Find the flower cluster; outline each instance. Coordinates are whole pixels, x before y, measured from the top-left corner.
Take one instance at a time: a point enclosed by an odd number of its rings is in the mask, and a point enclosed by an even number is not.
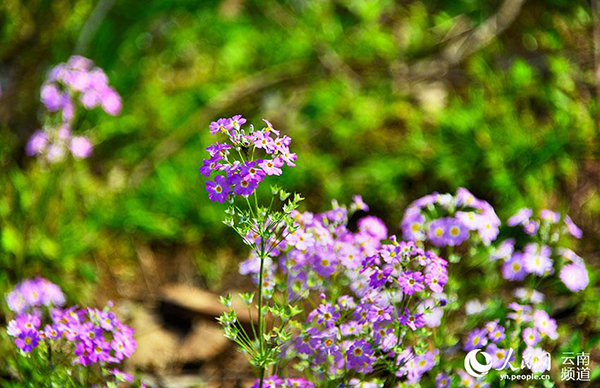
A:
[[[66,62],[53,67],[41,89],[41,100],[48,112],[58,114],[59,118],[58,122],[49,123],[32,135],[26,147],[26,152],[29,156],[42,155],[50,162],[57,162],[63,160],[68,151],[77,159],[87,158],[92,154],[93,148],[92,144],[86,136],[76,136],[72,134],[72,122],[76,112],[77,105],[81,104],[85,109],[92,109],[99,106],[107,113],[114,116],[119,114],[122,107],[121,98],[117,92],[108,85],[108,78],[102,69],[95,67],[92,61],[80,56],[73,56]]]
[[[247,197],[254,193],[260,182],[268,175],[282,175],[281,167],[285,164],[291,167],[295,166],[296,155],[290,152],[291,138],[285,135],[281,136],[279,131],[275,129],[269,121],[264,120],[266,126],[260,130],[255,130],[251,124],[247,130],[241,127],[247,122],[242,116],[238,115],[231,118],[223,118],[211,123],[209,127],[211,134],[226,134],[230,143],[216,143],[206,148],[211,157],[204,159],[200,172],[207,177],[216,172],[214,180],[207,181],[206,186],[210,200],[223,203],[231,196],[237,195]],[[264,158],[258,158],[257,151],[265,154]]]
[[[37,277],[38,278],[26,280],[18,284],[11,292],[7,294],[6,299],[9,309],[19,314],[27,311],[32,312],[38,307],[43,306],[51,307],[54,306],[63,306],[66,298],[58,286],[43,278]]]
[[[313,384],[302,378],[281,378],[275,374],[264,379],[262,387],[265,388],[312,388],[315,386]],[[260,388],[260,380],[257,379],[251,388]]]
[[[358,195],[348,209],[335,203],[332,210],[319,214],[294,212],[294,225],[286,230],[287,238],[278,246],[279,258],[269,263],[267,281],[272,284],[282,284],[290,301],[308,299],[312,290],[320,293],[320,303],[309,313],[286,353],[287,357],[302,361],[297,368],[309,368],[332,379],[349,371],[369,375],[378,364],[397,377],[416,382],[435,365],[437,353],[429,351],[420,339],[425,326],[434,327],[440,324],[443,306],[446,302],[442,292],[448,279],[445,261],[432,252],[419,248],[412,242],[398,242],[394,236],[389,237],[385,224],[377,217],[367,216],[358,220],[356,233],[348,229],[348,217],[358,210],[369,210]],[[240,272],[254,274],[258,272],[256,256],[241,264]],[[343,287],[332,293],[332,280]]]
[[[458,188],[456,195],[432,193],[416,200],[409,205],[405,212],[401,225],[404,238],[415,241],[428,241],[437,247],[461,245],[473,232],[485,245],[489,245],[498,236],[500,221],[493,208],[488,202],[478,199],[466,189]]]
[[[31,156],[43,154],[48,161],[52,163],[62,161],[65,157],[67,151],[71,153],[75,159],[85,159],[92,155],[93,145],[87,137],[83,136],[73,136],[69,124],[63,124],[58,127],[52,127],[35,131],[29,140],[26,149],[27,155]]]
[[[507,224],[512,227],[519,225],[522,226],[524,232],[532,236],[536,235],[540,227],[545,225],[560,225],[561,215],[554,211],[547,209],[540,210],[539,218],[532,218],[533,212],[530,208],[522,208],[507,220]],[[582,231],[572,220],[569,215],[565,215],[563,219],[563,225],[566,231],[574,237],[580,239],[582,236]]]
[[[114,116],[120,113],[122,106],[121,99],[118,93],[108,85],[108,78],[102,69],[94,66],[93,61],[81,56],[73,56],[65,63],[61,63],[51,69],[47,79],[41,89],[41,101],[49,112],[61,112],[64,122],[69,122],[74,118],[76,98],[87,109],[92,109],[100,105],[106,113]]]
[[[558,338],[556,321],[549,316],[543,309],[534,309],[531,305],[512,302],[508,305],[510,312],[507,316],[511,330],[507,331],[505,327],[501,325],[496,321],[487,322],[483,328],[475,329],[469,334],[464,346],[464,351],[470,351],[474,349],[483,349],[491,356],[492,368],[497,369],[506,369],[509,363],[514,362],[514,354],[510,350],[514,344],[518,345],[521,340],[526,346],[522,354],[523,364],[531,369],[535,373],[541,373],[547,370],[547,365],[544,356],[545,352],[540,346],[545,339],[554,340]]]
[[[41,347],[40,352],[47,354],[51,363],[53,353],[64,353],[62,359],[69,360],[71,365],[78,365],[86,367],[96,363],[119,381],[131,381],[132,377],[116,369],[106,370],[107,365],[119,363],[132,355],[136,348],[136,342],[133,337],[133,329],[123,324],[111,309],[111,303],[103,309],[70,307],[65,309],[55,306],[64,305],[64,296],[58,286],[42,278],[31,280],[25,280],[7,295],[7,301],[11,309],[19,314],[7,324],[7,332],[14,340],[16,345],[24,354],[32,352]],[[54,359],[58,359],[55,354]]]
[[[505,279],[512,281],[522,281],[528,275],[542,277],[554,274],[556,267],[561,268],[559,276],[562,281],[569,290],[576,292],[586,288],[589,282],[587,270],[583,259],[567,248],[558,246],[562,236],[569,234],[577,238],[581,237],[581,231],[568,216],[563,217],[564,224],[560,223],[560,214],[549,210],[541,210],[539,218],[532,218],[532,213],[530,209],[525,208],[520,210],[507,221],[510,226],[522,225],[523,231],[535,241],[526,244],[519,251],[515,247],[515,239],[504,240],[490,257],[494,260],[503,260],[502,274]]]

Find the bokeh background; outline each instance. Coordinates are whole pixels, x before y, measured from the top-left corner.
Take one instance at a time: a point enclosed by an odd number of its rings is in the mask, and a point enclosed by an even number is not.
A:
[[[579,252],[591,266],[598,265],[600,237],[599,80],[594,72],[600,67],[600,23],[595,0],[416,1],[306,0],[280,1],[252,0],[39,0],[31,1],[5,0],[0,3],[0,286],[2,294],[22,278],[40,274],[61,285],[74,303],[117,301],[159,343],[156,331],[167,344],[164,348],[141,347],[139,369],[158,375],[176,375],[201,368],[212,373],[213,358],[224,357],[219,344],[208,354],[198,354],[197,345],[211,336],[197,328],[196,312],[211,314],[211,294],[246,286],[237,274],[237,264],[248,252],[222,222],[224,206],[209,202],[198,169],[212,140],[207,128],[211,120],[240,113],[257,125],[263,117],[293,138],[292,151],[298,154],[297,167],[286,172],[278,183],[307,197],[303,209],[317,212],[328,208],[332,198],[347,203],[354,194],[361,194],[374,214],[384,219],[395,234],[407,203],[432,191],[453,192],[462,185],[492,204],[503,220],[522,206],[566,211],[585,232]],[[117,118],[90,111],[77,118],[78,130],[90,135],[96,145],[93,158],[57,169],[25,155],[26,140],[41,124],[43,110],[38,91],[50,67],[76,54],[87,56],[107,72],[110,82],[123,97],[123,111]],[[185,360],[174,344],[183,339],[191,355]]]

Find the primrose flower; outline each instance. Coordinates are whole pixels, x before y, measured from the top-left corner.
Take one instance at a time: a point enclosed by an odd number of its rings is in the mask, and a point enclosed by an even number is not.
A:
[[[527,345],[532,347],[536,345],[540,340],[540,336],[537,330],[533,328],[524,328],[523,335],[523,339],[526,344]]]
[[[45,82],[41,88],[40,97],[42,103],[50,113],[59,112],[62,117],[61,123],[56,126],[47,126],[33,134],[27,144],[26,152],[29,156],[42,155],[51,163],[61,162],[69,151],[77,159],[86,159],[92,154],[93,146],[88,137],[82,136],[72,136],[70,126],[75,115],[77,101],[86,109],[92,109],[99,106],[108,114],[115,116],[120,113],[122,106],[121,97],[115,90],[108,85],[108,78],[102,69],[95,67],[92,61],[80,56],[72,56],[66,63],[62,63],[51,69]]]
[[[374,352],[369,343],[362,339],[356,341],[352,343],[347,354],[348,362],[348,366],[358,372],[368,372],[374,360],[372,356]]]
[[[207,190],[209,194],[209,198],[210,200],[222,203],[226,200],[228,195],[231,191],[231,187],[223,176],[217,175],[214,181],[207,181],[206,186]]]
[[[449,388],[450,386],[451,380],[447,373],[441,372],[443,373],[439,373],[436,377],[436,388]]]
[[[540,218],[545,221],[551,224],[555,224],[559,222],[560,218],[560,214],[557,212],[548,209],[544,209],[540,211]]]
[[[523,260],[524,267],[527,272],[542,276],[548,273],[553,273],[553,261],[550,259],[551,249],[545,245],[541,246],[534,243],[526,245]]]
[[[281,175],[283,171],[281,167],[286,163],[290,166],[294,166],[295,154],[290,153],[289,148],[292,140],[286,136],[273,138],[272,134],[278,136],[279,132],[275,130],[269,122],[265,121],[268,127],[258,131],[251,125],[247,131],[241,128],[247,122],[240,114],[228,119],[222,118],[209,124],[209,130],[212,135],[223,134],[228,137],[229,143],[216,143],[206,148],[211,157],[203,161],[199,172],[209,178],[214,171],[225,171],[227,182],[208,181],[206,187],[211,201],[224,202],[230,194],[246,197],[254,193],[261,181],[268,175]],[[271,157],[269,158],[253,158],[257,150]],[[232,155],[239,155],[241,160],[233,160]],[[230,149],[235,149],[236,153],[230,154]]]
[[[582,237],[583,233],[581,229],[576,225],[568,215],[565,215],[564,221],[567,227],[569,233],[574,237],[579,239]]]
[[[531,209],[527,208],[523,208],[519,210],[515,214],[508,219],[507,224],[509,226],[515,226],[520,224],[524,225],[529,220],[533,213]]]
[[[408,295],[412,295],[416,292],[422,291],[425,287],[423,283],[424,278],[422,274],[418,272],[406,272],[400,275],[399,280],[398,278],[399,283],[402,288],[403,292]]]
[[[20,333],[16,338],[15,343],[19,349],[26,353],[32,352],[33,348],[38,346],[40,339],[38,332],[34,330],[25,330]]]
[[[523,254],[519,252],[515,252],[508,261],[507,259],[502,267],[502,273],[503,277],[507,280],[515,281],[519,281],[524,279],[527,273],[524,267],[523,258]]]
[[[90,141],[87,137],[83,136],[73,136],[71,140],[69,148],[73,156],[78,159],[84,159],[90,157],[93,151],[93,147]]]
[[[561,280],[567,287],[567,288],[573,292],[577,292],[582,290],[586,288],[589,283],[589,278],[588,273],[584,265],[579,263],[573,263],[565,266],[561,269],[559,276]]]
[[[470,351],[474,349],[484,347],[488,343],[487,332],[485,329],[475,329],[470,333],[464,346],[464,351]]]
[[[381,219],[373,216],[367,216],[362,218],[358,222],[358,229],[362,232],[367,233],[377,240],[381,240],[387,238],[387,228]]]
[[[557,325],[555,320],[549,317],[549,316],[545,311],[541,310],[536,310],[533,314],[534,326],[540,333],[546,335],[552,339],[557,339],[558,337],[557,329]]]
[[[508,354],[509,353],[506,349],[500,348],[495,344],[494,343],[487,345],[485,352],[489,354],[491,357],[492,364],[492,368],[499,369],[504,366],[507,361],[510,362],[514,360],[514,354],[512,354],[510,360],[507,360]]]
[[[491,205],[485,201],[478,199],[466,189],[460,187],[455,195],[434,193],[418,199],[409,205],[405,212],[401,226],[405,238],[413,240],[429,240],[434,246],[457,246],[468,240],[471,234],[476,235],[484,245],[488,245],[498,236],[500,221]],[[436,208],[440,211],[431,214]]]
[[[6,299],[9,308],[16,313],[20,313],[36,306],[62,306],[65,302],[65,297],[58,286],[41,277],[36,277],[38,278],[26,280],[18,284],[12,291],[7,294]]]
[[[423,314],[418,314],[420,313],[414,314],[410,313],[408,309],[405,309],[405,313],[400,316],[399,320],[401,324],[409,327],[413,331],[425,325],[425,322],[423,318]]]
[[[336,310],[336,308],[329,304],[325,305],[320,305],[316,311],[317,321],[318,324],[324,324],[326,328],[330,328],[334,326],[336,322],[340,315]]]
[[[542,373],[550,369],[551,365],[551,357],[549,353],[540,348],[528,347],[523,353],[523,358],[524,362],[530,370],[534,373]]]
[[[228,128],[231,128],[231,119],[223,118],[219,118],[216,122],[212,122],[209,126],[210,133],[214,135],[221,132],[226,133],[228,132]]]
[[[282,171],[280,167],[282,167],[284,163],[283,162],[281,158],[274,158],[276,159],[269,160],[265,160],[259,163],[259,165],[267,175],[281,175]]]

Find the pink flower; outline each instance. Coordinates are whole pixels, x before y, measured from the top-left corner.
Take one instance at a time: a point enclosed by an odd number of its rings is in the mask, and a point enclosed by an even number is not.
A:
[[[259,162],[259,167],[261,167],[267,175],[281,175],[282,173],[281,167],[283,166],[283,162],[280,158],[276,158],[272,160],[265,160],[260,163]]]

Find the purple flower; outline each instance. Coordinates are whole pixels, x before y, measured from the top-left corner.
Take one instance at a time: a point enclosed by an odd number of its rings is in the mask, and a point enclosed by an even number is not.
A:
[[[573,292],[577,292],[582,290],[586,288],[589,283],[589,278],[588,273],[585,267],[582,263],[573,263],[564,266],[561,270],[559,276],[561,280],[566,286],[570,290]]]
[[[112,374],[119,382],[132,382],[134,379],[133,375],[124,372],[117,369],[111,369],[107,371]]]
[[[50,145],[47,150],[47,154],[46,155],[49,162],[54,163],[58,162],[64,159],[65,155],[65,149],[64,145],[53,143],[55,144],[50,144]]]
[[[115,357],[120,360],[131,357],[135,350],[137,345],[136,341],[132,337],[131,333],[123,332],[117,332],[114,334],[114,338],[110,344],[115,353]]]
[[[464,350],[467,351],[471,351],[471,350],[484,347],[488,342],[487,335],[487,331],[484,329],[474,329],[469,335],[465,344],[464,345]]]
[[[425,219],[423,215],[419,212],[409,212],[407,211],[402,221],[401,227],[404,238],[411,240],[425,240],[425,235],[423,230]]]
[[[558,223],[560,219],[560,214],[557,212],[547,209],[543,209],[540,213],[540,218],[552,224]]]
[[[207,181],[206,188],[209,194],[209,198],[213,201],[222,203],[226,200],[228,195],[232,191],[230,186],[222,175],[217,175],[214,181]]]
[[[358,220],[358,228],[360,232],[368,233],[369,235],[378,240],[382,240],[387,238],[387,229],[385,225],[382,220],[376,217],[372,216],[367,216]]]
[[[507,360],[508,352],[506,349],[500,348],[495,344],[493,343],[488,345],[485,351],[487,353],[491,356],[492,368],[499,369],[503,367]],[[513,361],[514,355],[511,355],[509,362]]]
[[[528,272],[524,269],[523,260],[523,253],[517,252],[512,255],[510,259],[505,262],[502,267],[502,273],[503,277],[507,280],[514,281],[520,281],[524,279],[527,273]]]
[[[28,308],[42,305],[49,306],[62,306],[65,302],[65,297],[58,286],[41,277],[36,277],[38,278],[25,280],[18,284],[6,297],[7,303],[10,309],[15,312],[20,313],[27,310]]]
[[[38,155],[44,152],[44,151],[48,145],[48,137],[46,133],[41,130],[36,130],[30,138],[27,144],[26,149],[26,155],[31,156]]]
[[[523,228],[523,229],[527,234],[532,236],[536,234],[539,227],[539,222],[534,220],[529,220],[524,223]]]
[[[447,241],[448,237],[447,235],[448,231],[447,230],[448,218],[442,218],[434,220],[430,225],[428,230],[427,235],[430,242],[436,246],[440,247],[447,245]]]
[[[392,320],[392,310],[393,312],[392,306],[381,307],[381,306],[375,304],[371,304],[368,309],[367,317],[368,321],[373,323],[380,322],[384,321],[384,322]]]
[[[383,270],[375,270],[371,275],[369,280],[369,284],[371,288],[376,289],[381,288],[388,280],[389,275],[390,275],[393,270],[394,269],[390,267]]]
[[[251,161],[241,166],[240,171],[240,175],[246,179],[251,181],[258,182],[262,181],[266,174],[261,168],[257,167],[257,162]]]
[[[540,348],[527,347],[523,354],[523,363],[534,373],[542,373],[550,369],[551,357],[549,353]]]
[[[228,154],[228,150],[231,149],[231,145],[219,143],[218,142],[206,148],[212,158],[218,155],[222,157],[227,155]]]
[[[361,210],[366,212],[369,211],[369,207],[363,200],[362,196],[358,195],[356,195],[353,197],[353,201],[352,206],[358,210]]]
[[[490,257],[491,260],[494,261],[501,259],[506,259],[510,257],[514,252],[515,240],[511,238],[504,241],[496,248],[495,247]]]
[[[399,318],[399,320],[401,324],[409,327],[413,331],[420,327],[424,326],[425,322],[423,319],[423,314],[411,314],[407,308],[405,310],[405,314],[401,315]]]
[[[528,208],[523,208],[519,210],[514,215],[509,218],[507,222],[508,226],[515,226],[519,224],[523,224],[523,225],[528,221],[532,214],[532,210]]]
[[[274,158],[276,159],[269,160],[265,160],[260,163],[259,162],[259,167],[261,167],[267,175],[281,175],[282,171],[280,167],[282,167],[284,163],[283,162],[280,158]]]
[[[435,365],[435,357],[433,353],[427,352],[427,353],[414,357],[406,366],[407,375],[408,381],[406,382],[410,385],[416,384],[421,378],[423,374],[432,369]]]
[[[50,325],[46,325],[46,326],[44,329],[44,335],[46,338],[55,339],[60,337],[61,336],[61,332],[55,328],[56,327]]]
[[[41,101],[51,113],[59,110],[63,108],[67,100],[65,94],[59,90],[59,88],[54,83],[49,83],[42,86],[41,91]]]
[[[75,158],[82,159],[88,158],[92,153],[93,147],[91,143],[87,137],[83,136],[74,136],[71,140],[69,147],[71,152]]]
[[[540,336],[537,330],[533,328],[524,328],[523,335],[523,339],[527,346],[535,346],[540,340]]]
[[[492,331],[488,333],[488,337],[491,342],[493,343],[497,343],[501,341],[506,337],[505,332],[505,328],[502,326],[497,325]]]
[[[218,162],[221,158],[220,154],[216,154],[216,155],[208,159],[204,159],[203,162],[203,166],[201,166],[199,170],[201,174],[205,176],[205,177],[209,177],[212,172],[220,169],[222,165]]]
[[[352,343],[347,353],[348,364],[349,368],[353,369],[360,373],[368,373],[372,368],[372,364],[374,361],[373,355],[374,351],[369,343],[364,340],[360,339]]]
[[[449,376],[446,373],[442,372],[437,375],[436,380],[436,388],[449,388],[450,386],[451,380]]]
[[[324,324],[326,328],[330,328],[334,326],[340,315],[336,310],[336,308],[329,304],[321,305],[316,309],[317,324]]]
[[[216,121],[217,122],[212,122],[209,126],[210,133],[214,135],[215,134],[219,132],[227,133],[227,128],[230,127],[230,123],[231,119],[221,118]]]
[[[352,336],[360,334],[362,330],[363,327],[364,326],[355,321],[350,321],[350,322],[340,325],[340,329],[343,336]]]
[[[101,97],[101,101],[102,109],[110,115],[115,116],[119,115],[121,111],[122,107],[122,103],[120,95],[115,91],[109,87],[105,87],[107,88],[102,92]]]
[[[260,149],[264,149],[267,153],[271,153],[275,148],[275,145],[273,140],[268,134],[258,131],[254,133],[254,141],[253,143],[256,148]]]
[[[402,288],[403,292],[408,295],[412,295],[416,292],[423,291],[425,287],[423,283],[424,278],[421,272],[405,272],[400,275],[398,279],[399,284]]]
[[[240,115],[234,115],[230,120],[230,124],[234,129],[238,129],[242,126],[241,125],[245,124],[247,120]]]
[[[456,197],[457,205],[467,207],[472,207],[476,208],[480,206],[479,201],[468,189],[459,186],[456,193]]]
[[[546,335],[552,339],[558,338],[557,327],[556,321],[550,317],[545,311],[541,310],[536,310],[533,315],[534,327],[541,333]]]
[[[458,246],[469,237],[469,232],[466,226],[462,222],[455,218],[448,218],[446,225],[446,233],[445,233],[447,237],[446,244],[450,246]]]
[[[40,338],[38,332],[34,330],[23,330],[18,336],[15,340],[16,346],[24,352],[27,353],[31,352],[32,349],[38,346]]]
[[[550,258],[551,250],[548,246],[533,243],[527,245],[525,248],[525,252],[523,258],[523,264],[524,268],[528,273],[532,273],[541,276],[553,272],[553,262]]]
[[[568,215],[565,215],[564,221],[567,227],[569,233],[574,237],[580,239],[582,236],[582,230],[578,227],[577,226]]]
[[[239,175],[234,175],[230,180],[230,184],[234,185],[234,191],[236,195],[247,196],[251,195],[255,190],[258,186],[258,182],[254,180],[251,180],[249,176],[243,177]]]

